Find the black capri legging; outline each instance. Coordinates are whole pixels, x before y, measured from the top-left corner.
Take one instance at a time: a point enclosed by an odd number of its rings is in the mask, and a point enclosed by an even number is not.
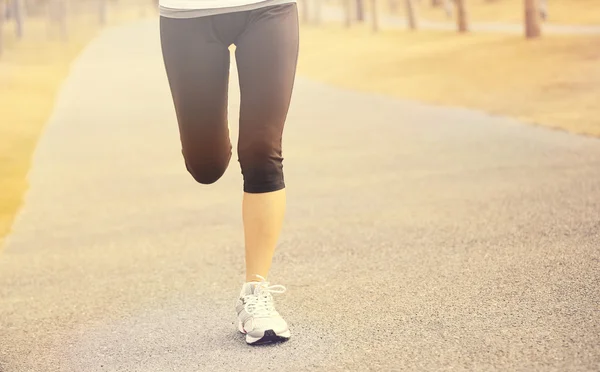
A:
[[[244,180],[244,191],[248,193],[267,193],[285,188],[282,160],[282,134],[291,99],[297,65],[299,39],[297,6],[292,3],[249,11],[186,19],[160,18],[162,52],[179,126],[183,154],[187,169],[198,182],[208,184],[216,182],[224,173],[230,161],[232,150],[227,122],[227,110],[230,57],[229,46],[235,43],[241,98],[238,150],[238,154]]]

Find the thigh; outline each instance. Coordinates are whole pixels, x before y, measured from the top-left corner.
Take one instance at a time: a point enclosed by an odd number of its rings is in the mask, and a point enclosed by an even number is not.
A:
[[[236,41],[236,59],[240,84],[241,101],[240,120],[239,153],[243,154],[245,150],[256,149],[257,145],[264,149],[271,148],[272,156],[281,155],[281,138],[291,99],[297,65],[299,37],[297,9],[295,3],[260,9],[250,12],[245,30]]]
[[[231,148],[227,123],[227,101],[230,58],[229,49],[217,39],[213,32],[212,21],[210,17],[187,19],[174,19],[161,17],[160,26],[161,44],[164,62],[178,122],[183,150],[187,162],[196,163],[227,156],[230,152]]]

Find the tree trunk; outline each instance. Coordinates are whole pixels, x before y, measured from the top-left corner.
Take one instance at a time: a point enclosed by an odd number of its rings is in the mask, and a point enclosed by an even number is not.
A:
[[[322,1],[323,0],[317,0],[314,5],[315,5],[314,12],[314,19],[316,24],[320,24],[322,19],[321,15]]]
[[[309,1],[311,0],[300,0],[302,5],[302,19],[303,23],[307,24],[310,22],[310,18],[309,9],[310,8]]]
[[[5,7],[5,3],[2,1],[0,1],[0,56],[2,56],[3,50],[3,40],[4,42],[3,30],[5,14],[4,13]]]
[[[63,41],[68,41],[67,14],[67,0],[48,0],[47,4],[48,14],[48,38],[53,39],[58,31],[59,36],[57,37]]]
[[[108,1],[106,0],[98,0],[98,8],[99,22],[101,26],[103,26],[107,24],[108,14]]]
[[[347,28],[351,27],[352,21],[352,6],[353,8],[352,2],[355,0],[342,0],[343,2],[345,18],[345,25]]]
[[[379,16],[377,6],[377,1],[379,0],[371,0],[371,6],[372,24],[372,28],[374,32],[380,31],[379,30]]]
[[[453,5],[453,0],[444,0],[443,5],[445,13],[448,18],[452,18],[453,14],[453,9],[454,3]]]
[[[409,29],[410,29],[414,30],[418,28],[414,0],[405,0],[406,6],[407,20]]]
[[[537,0],[524,0],[525,10],[525,35],[527,39],[533,38],[541,37],[540,16],[539,4]]]
[[[62,40],[66,42],[69,38],[68,31],[68,8],[67,10],[68,4],[68,0],[57,0],[58,12],[59,20],[60,36]]]
[[[465,1],[467,0],[455,0],[457,15],[457,21],[458,31],[462,33],[467,32],[469,31],[468,20],[468,14],[466,8]]]
[[[23,36],[23,9],[22,5],[21,0],[11,0],[10,4],[12,5],[11,8],[11,14],[15,21],[16,31],[17,38],[21,39]]]
[[[547,0],[540,0],[539,8],[540,18],[541,18],[540,22],[542,21],[546,21],[548,17],[548,5]]]
[[[356,17],[357,21],[362,22],[364,21],[364,0],[355,0],[356,4]]]

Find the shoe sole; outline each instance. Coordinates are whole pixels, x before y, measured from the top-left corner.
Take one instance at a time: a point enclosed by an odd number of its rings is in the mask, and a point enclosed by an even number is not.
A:
[[[252,345],[263,345],[268,344],[285,342],[289,340],[290,336],[290,330],[286,331],[278,335],[272,330],[266,330],[262,338],[256,338],[246,334],[246,340],[247,344]]]
[[[266,330],[263,336],[259,338],[253,337],[246,333],[242,327],[239,323],[238,328],[241,333],[246,335],[246,343],[249,345],[263,345],[268,344],[285,342],[289,340],[291,336],[291,332],[288,330],[277,335],[274,330]]]

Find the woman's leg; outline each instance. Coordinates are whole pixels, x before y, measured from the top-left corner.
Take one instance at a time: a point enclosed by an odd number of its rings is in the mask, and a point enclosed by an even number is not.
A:
[[[243,287],[236,307],[240,331],[246,334],[246,342],[252,344],[288,340],[291,334],[287,324],[275,309],[271,293],[280,293],[286,289],[280,286],[270,286],[266,280],[260,280],[258,276],[267,277],[283,220],[285,208],[285,187],[282,162],[282,134],[291,98],[295,76],[298,53],[298,21],[296,4],[290,4],[265,8],[249,12],[245,29],[236,41],[236,57],[239,74],[241,95],[240,125],[238,151],[244,182],[243,214],[245,237],[247,282]]]
[[[243,218],[245,238],[246,268],[246,282],[257,281],[259,275],[266,279],[271,266],[272,260],[281,229],[285,213],[286,199],[285,189],[267,193],[244,193],[243,200]]]
[[[225,172],[231,157],[231,146],[227,121],[227,102],[230,59],[230,52],[227,44],[219,41],[213,29],[213,19],[209,17],[186,19],[173,19],[160,17],[160,29],[163,57],[177,117],[183,154],[186,166],[191,175],[201,184],[210,184],[216,182]]]
[[[257,281],[257,275],[267,278],[284,217],[285,205],[285,187],[282,160],[282,134],[291,99],[298,56],[298,22],[297,9],[295,3],[256,10],[250,13],[246,29],[236,41],[236,59],[239,73],[241,96],[240,127],[238,149],[239,159],[244,177],[243,219],[245,232],[246,270],[247,281]]]

